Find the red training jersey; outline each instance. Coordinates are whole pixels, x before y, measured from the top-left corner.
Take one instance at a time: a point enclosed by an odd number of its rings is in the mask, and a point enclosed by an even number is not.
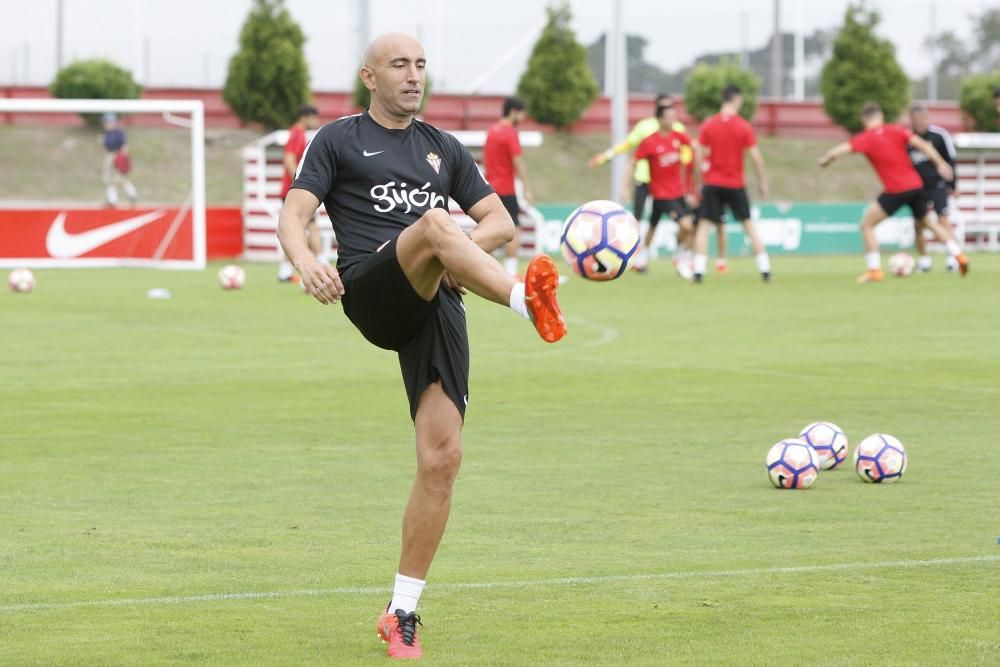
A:
[[[673,130],[666,133],[659,131],[654,133],[642,141],[635,152],[635,159],[647,159],[650,170],[650,192],[654,200],[663,200],[676,199],[684,196],[686,189],[682,179],[681,147],[685,145],[690,146],[691,142],[687,134]]]
[[[290,154],[294,156],[296,164],[300,162],[305,151],[307,142],[304,128],[296,124],[289,129],[289,136],[283,151],[282,175],[281,198],[285,198],[293,180],[293,175],[290,175],[284,165],[284,156]]]
[[[704,184],[720,187],[733,188],[741,188],[745,187],[744,172],[744,151],[756,145],[756,139],[751,124],[738,115],[718,113],[704,122],[701,127],[698,142],[709,151],[703,167]]]
[[[865,154],[884,186],[886,193],[892,194],[921,189],[923,185],[923,181],[912,163],[907,149],[912,133],[908,128],[894,124],[886,124],[857,133],[850,141],[852,151]]]
[[[517,130],[507,123],[497,122],[492,126],[488,132],[483,150],[483,160],[486,179],[499,196],[515,195],[514,175],[515,177],[513,158],[522,153]]]

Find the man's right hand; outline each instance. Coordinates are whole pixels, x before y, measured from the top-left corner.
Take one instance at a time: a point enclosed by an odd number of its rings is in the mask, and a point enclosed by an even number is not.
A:
[[[600,152],[591,157],[588,162],[588,166],[592,168],[599,166],[607,162],[607,158],[604,152]]]
[[[304,289],[323,305],[336,304],[345,293],[344,287],[336,268],[327,263],[311,258],[297,267],[302,279]]]

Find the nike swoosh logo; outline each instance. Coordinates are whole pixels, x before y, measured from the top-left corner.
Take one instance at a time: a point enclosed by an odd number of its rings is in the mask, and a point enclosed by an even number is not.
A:
[[[382,150],[374,152],[368,152],[367,150],[363,150],[363,156],[366,157],[374,156],[380,154],[384,152],[384,150]]]
[[[385,248],[391,241],[391,239],[386,241],[381,245],[377,248],[376,253],[381,252],[381,250]]]
[[[83,232],[72,234],[65,230],[66,213],[62,212],[56,216],[46,236],[46,248],[51,257],[58,258],[71,258],[78,257],[161,218],[165,215],[165,211],[159,210],[131,218]]]

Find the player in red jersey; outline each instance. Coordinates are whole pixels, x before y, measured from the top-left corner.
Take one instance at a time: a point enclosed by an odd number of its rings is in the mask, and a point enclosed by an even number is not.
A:
[[[677,114],[673,104],[669,102],[657,107],[656,114],[660,129],[641,142],[633,155],[629,173],[633,172],[638,161],[645,160],[649,163],[650,177],[649,186],[653,204],[643,251],[651,247],[657,225],[664,214],[669,215],[678,225],[677,255],[675,264],[678,274],[689,281],[692,276],[689,259],[683,255],[690,249],[693,238],[693,213],[685,196],[688,191],[689,171],[686,167],[691,164],[691,139],[685,132],[676,130]],[[631,189],[626,182],[625,190]]]
[[[765,282],[770,282],[770,266],[769,257],[751,219],[749,201],[745,190],[744,167],[744,153],[750,153],[761,197],[766,199],[769,194],[764,162],[751,125],[738,114],[743,98],[739,86],[729,85],[723,90],[721,111],[702,123],[696,148],[697,160],[701,168],[704,183],[695,243],[694,278],[696,283],[702,282],[707,266],[707,246],[711,223],[722,224],[725,207],[729,209],[735,218],[742,221],[746,236],[750,241],[756,260],[757,267]]]
[[[858,279],[858,283],[877,282],[884,279],[875,227],[905,205],[909,207],[915,220],[922,220],[948,248],[949,254],[956,258],[962,276],[968,272],[969,260],[962,252],[951,231],[940,224],[933,210],[929,210],[922,179],[912,164],[908,148],[912,146],[926,155],[934,164],[938,172],[946,182],[951,180],[954,170],[932,145],[903,126],[885,123],[881,107],[872,101],[864,105],[862,112],[863,131],[854,136],[850,141],[838,145],[826,152],[819,160],[820,167],[826,167],[837,159],[853,152],[862,153],[867,157],[886,189],[866,210],[862,217],[861,226],[867,269]]]
[[[314,106],[304,105],[299,110],[296,121],[290,126],[288,138],[283,150],[282,161],[282,172],[281,197],[283,202],[293,181],[297,167],[306,149],[307,142],[306,131],[316,129],[320,126],[318,111]],[[320,257],[322,250],[322,242],[316,222],[312,220],[307,229],[309,246],[315,256]],[[279,264],[278,275],[278,280],[282,282],[297,282],[293,267],[286,255],[282,254],[282,259]]]
[[[504,268],[510,276],[518,276],[517,258],[519,247],[519,215],[520,209],[515,184],[515,176],[522,182],[524,198],[531,202],[533,197],[527,183],[526,173],[517,128],[524,115],[525,103],[517,97],[509,97],[503,102],[502,118],[489,129],[483,149],[483,160],[486,179],[494,189],[510,215],[515,225],[514,238],[506,245]]]

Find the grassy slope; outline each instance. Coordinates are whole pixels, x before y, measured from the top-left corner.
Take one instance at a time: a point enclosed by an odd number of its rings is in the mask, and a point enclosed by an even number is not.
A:
[[[83,129],[0,126],[0,200],[29,199],[102,202],[103,190],[100,181],[101,148],[98,135]],[[773,198],[788,200],[856,201],[870,198],[877,188],[873,175],[859,157],[823,172],[815,166],[815,158],[827,148],[830,142],[811,140],[761,139],[770,174]],[[575,202],[607,197],[609,189],[609,167],[590,169],[585,165],[592,154],[607,147],[609,140],[604,134],[576,135],[549,133],[542,147],[525,151],[526,165],[536,197],[542,202]],[[180,201],[189,186],[189,136],[186,131],[164,129],[132,128],[128,133],[135,157],[133,179],[146,201]],[[240,148],[257,136],[248,130],[209,131],[206,149],[207,198],[210,203],[237,205],[242,199],[242,172]]]
[[[733,273],[696,288],[679,283],[663,262],[649,275],[600,286],[573,280],[561,292],[572,334],[559,346],[543,346],[525,324],[505,310],[468,298],[474,372],[464,461],[452,520],[421,606],[429,664],[989,664],[1000,659],[996,607],[1000,589],[996,513],[997,376],[995,293],[1000,261],[980,255],[970,279],[939,272],[862,288],[852,284],[858,258],[792,258],[775,261],[776,284],[761,286],[748,261],[734,260]],[[366,344],[336,308],[323,308],[273,280],[273,268],[250,265],[247,289],[221,293],[209,272],[42,271],[34,294],[1,296],[4,383],[0,387],[0,664],[367,664],[383,658],[372,625],[394,569],[400,516],[413,468],[411,436],[395,358]],[[767,483],[762,460],[769,445],[817,418],[837,421],[854,442],[882,430],[900,436],[912,456],[907,478],[893,487],[863,485],[849,469],[824,473],[809,492],[777,492]],[[249,591],[293,592],[345,587],[358,590],[247,600],[196,601],[22,609],[9,605],[78,602]],[[743,569],[983,556],[982,562],[766,574]],[[526,581],[574,576],[627,576],[673,572],[666,578],[518,585]],[[143,294],[150,286],[169,286],[174,299],[150,302]],[[496,582],[490,590],[434,586],[454,582]]]

